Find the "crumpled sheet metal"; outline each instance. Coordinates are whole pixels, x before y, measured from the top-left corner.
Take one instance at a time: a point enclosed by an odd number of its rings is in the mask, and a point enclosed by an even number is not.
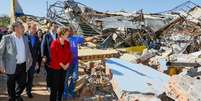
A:
[[[118,97],[119,99],[125,92],[134,92],[146,94],[148,93],[150,94],[159,95],[163,93],[165,89],[166,84],[168,83],[169,77],[169,76],[154,69],[150,67],[140,64],[133,64],[126,61],[114,58],[113,58],[106,60],[106,67],[110,68],[113,74],[113,78],[112,81],[114,90]]]

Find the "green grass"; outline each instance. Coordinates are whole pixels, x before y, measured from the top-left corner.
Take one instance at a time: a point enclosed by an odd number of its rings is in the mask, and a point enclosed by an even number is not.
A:
[[[10,18],[6,16],[2,16],[4,17],[0,17],[0,27],[7,27],[10,23]]]

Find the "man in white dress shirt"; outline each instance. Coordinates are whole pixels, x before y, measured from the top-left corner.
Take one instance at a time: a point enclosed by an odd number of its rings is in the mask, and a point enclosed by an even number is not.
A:
[[[12,24],[12,27],[13,33],[3,36],[3,37],[0,43],[0,70],[3,70],[7,75],[7,87],[9,99],[9,101],[23,101],[22,97],[21,99],[21,94],[25,88],[26,84],[27,71],[31,65],[32,63],[32,57],[31,55],[27,37],[23,35],[24,33],[24,27],[21,22],[16,22]],[[17,87],[15,87],[16,85],[17,82]]]

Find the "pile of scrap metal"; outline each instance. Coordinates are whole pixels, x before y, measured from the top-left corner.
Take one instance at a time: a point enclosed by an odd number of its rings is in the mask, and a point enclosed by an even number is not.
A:
[[[174,11],[170,12],[179,16],[172,22],[166,26],[157,31],[156,33],[160,33],[161,35],[162,42],[167,46],[173,48],[174,53],[190,53],[195,52],[200,50],[200,47],[199,47],[201,43],[200,44],[201,38],[200,40],[201,30],[201,7],[191,3],[193,2],[188,2],[181,5],[177,7],[177,9],[179,8],[183,10],[181,11],[174,12],[176,11]],[[186,7],[190,8],[188,11],[184,10]],[[193,4],[195,6],[192,6]],[[189,6],[190,4],[191,6]]]
[[[48,16],[51,19],[60,22],[65,25],[71,25],[77,32],[82,34],[86,36],[92,36],[96,41],[93,42],[97,44],[99,48],[103,48],[114,47],[114,48],[125,47],[140,45],[145,44],[148,40],[149,42],[153,40],[154,40],[157,35],[153,34],[161,28],[164,27],[169,24],[176,18],[175,15],[167,14],[169,15],[163,14],[144,14],[142,10],[138,11],[134,13],[129,13],[124,11],[116,12],[100,12],[93,9],[85,5],[80,3],[73,0],[65,0],[64,2],[58,1],[56,3],[49,5]]]
[[[65,26],[71,25],[78,34],[83,34],[91,43],[98,44],[96,48],[118,48],[143,45],[143,46],[148,47],[140,54],[123,54],[118,60],[119,52],[112,50],[102,50],[92,49],[94,50],[79,51],[79,57],[80,63],[79,67],[80,78],[77,83],[76,90],[82,99],[88,101],[110,101],[112,100],[129,101],[200,101],[200,87],[197,85],[201,85],[200,77],[201,49],[200,50],[201,42],[201,7],[189,1],[182,4],[169,11],[152,14],[146,14],[141,10],[133,13],[129,13],[124,11],[116,12],[99,12],[85,5],[73,0],[67,0],[63,1],[58,1],[53,4],[49,5],[48,12],[48,18],[30,17],[38,22],[41,27],[48,26],[48,22],[56,22],[60,25]],[[106,60],[106,63],[99,61],[107,58],[113,58]],[[173,75],[178,75],[176,76],[170,77]]]
[[[156,48],[152,47],[153,46],[151,44],[147,51],[146,49],[141,56],[137,56],[139,57],[136,61],[136,63],[142,63],[161,70],[160,66],[163,64],[159,63],[163,60],[170,62],[178,62],[179,58],[188,56],[190,59],[190,53],[192,53],[197,52],[201,50],[200,45],[201,47],[201,36],[200,38],[201,32],[201,7],[191,3],[193,2],[187,2],[173,9],[173,11],[169,10],[167,14],[175,15],[176,18],[170,23],[156,31],[156,34],[160,37],[154,41],[160,43],[160,47]],[[185,7],[187,7],[189,11],[178,11],[178,9],[180,9],[184,10]],[[164,69],[168,69],[164,66],[161,66],[165,68],[161,68]],[[179,61],[182,62],[190,62],[186,60],[187,61]],[[189,5],[193,6],[191,7],[191,9]],[[198,58],[198,57],[199,56],[195,57]]]
[[[118,59],[110,59],[105,63],[111,70],[113,74],[113,78],[112,82],[114,90],[118,97],[120,99],[124,101],[127,100],[134,101],[136,100],[143,101],[201,101],[201,95],[199,92],[201,88],[199,86],[201,83],[200,79],[201,73],[200,74],[201,64],[200,66],[201,60],[200,58],[201,54],[200,44],[201,26],[200,27],[201,19],[201,7],[189,1],[175,8],[178,9],[173,11],[178,11],[177,13],[172,11],[172,15],[175,15],[176,17],[172,22],[163,27],[159,29],[156,33],[161,38],[157,39],[160,41],[161,45],[159,49],[147,49],[141,54],[125,54]],[[189,8],[185,11],[184,6],[185,7]],[[184,11],[179,11],[180,8]],[[158,83],[161,86],[157,86]],[[166,97],[163,99],[164,95]],[[169,74],[170,76],[166,75]]]
[[[55,3],[48,5],[47,18],[27,15],[24,16],[25,22],[27,22],[27,17],[38,22],[41,29],[47,30],[50,22],[55,22],[60,25],[65,26],[69,25],[73,27],[73,28],[77,33],[82,34],[86,37],[91,37],[91,43],[95,43],[97,48],[118,48],[134,46],[144,45],[149,48],[159,49],[162,42],[166,46],[173,47],[177,52],[181,52],[185,50],[185,54],[199,50],[199,48],[193,46],[197,46],[201,43],[193,40],[200,39],[200,15],[201,17],[200,11],[201,11],[199,6],[189,1],[184,3],[173,9],[169,10],[165,12],[155,13],[151,13],[147,14],[140,10],[135,12],[129,13],[125,11],[113,12],[100,12],[93,9],[85,5],[80,3],[73,0],[65,0],[63,1],[56,1]]]

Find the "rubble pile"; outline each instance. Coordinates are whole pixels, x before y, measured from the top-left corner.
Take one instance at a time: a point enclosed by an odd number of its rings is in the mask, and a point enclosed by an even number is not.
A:
[[[96,67],[92,62],[93,61],[101,60],[113,57],[117,55],[106,55],[107,51],[103,51],[98,53],[89,52],[85,54],[86,56],[80,55],[80,60],[85,60],[80,67],[86,67],[82,71],[81,69],[79,74],[86,75],[83,86],[79,88],[80,96],[84,96],[90,99],[105,99],[103,98],[117,99],[121,101],[195,101],[199,101],[201,96],[198,92],[200,80],[196,79],[199,75],[198,71],[195,70],[200,67],[201,33],[201,7],[189,1],[180,5],[179,6],[165,12],[148,14],[140,10],[136,12],[129,13],[124,11],[114,12],[99,12],[81,3],[71,0],[67,0],[63,2],[59,1],[49,6],[48,17],[52,20],[57,22],[62,25],[71,25],[76,32],[85,36],[88,49],[89,48],[95,48],[95,50],[100,49],[106,49],[111,48],[118,51],[118,55],[120,55],[120,60],[114,60],[112,59],[106,60],[108,65],[105,65],[99,61]],[[129,53],[136,50],[121,49],[123,48],[132,47],[138,47],[140,46],[144,46],[145,50],[137,53]],[[103,67],[109,68],[111,71],[111,77],[105,74]],[[156,83],[161,83],[160,88],[155,87]],[[91,61],[91,64],[83,63],[87,61]],[[180,75],[178,76],[169,77],[173,75]],[[127,79],[132,76],[131,80]],[[152,69],[147,69],[147,66]],[[125,64],[124,61],[128,61]],[[128,84],[129,81],[132,84]],[[134,87],[138,85],[138,88]],[[196,74],[196,76],[191,74]],[[155,76],[161,78],[156,78]]]
[[[61,26],[72,26],[75,32],[84,36],[86,41],[79,51],[79,72],[80,76],[76,86],[76,91],[82,101],[114,101],[118,100],[123,101],[201,101],[200,87],[201,83],[200,79],[201,71],[201,15],[201,7],[189,1],[186,2],[168,11],[157,13],[145,13],[141,10],[130,13],[125,11],[113,12],[99,12],[81,3],[70,0],[65,0],[63,1],[58,1],[48,6],[48,17],[24,16],[20,18],[23,22],[28,22],[32,20],[36,21],[43,32],[46,32],[51,22],[54,22]]]
[[[174,76],[170,79],[166,92],[167,95],[172,98],[176,100],[177,101],[200,101],[201,99],[201,95],[199,91],[201,90],[200,83],[201,85],[201,81],[195,78],[193,78],[189,76],[184,75],[180,75],[178,76]]]
[[[82,79],[78,80],[77,86],[76,89],[81,100],[88,101],[111,101],[117,99],[117,98],[113,90],[112,85],[110,81],[111,77],[111,73],[110,72],[105,66],[104,62],[98,61],[91,61],[86,63],[82,62],[79,63],[81,63],[79,67],[80,67],[80,77],[82,77]]]

